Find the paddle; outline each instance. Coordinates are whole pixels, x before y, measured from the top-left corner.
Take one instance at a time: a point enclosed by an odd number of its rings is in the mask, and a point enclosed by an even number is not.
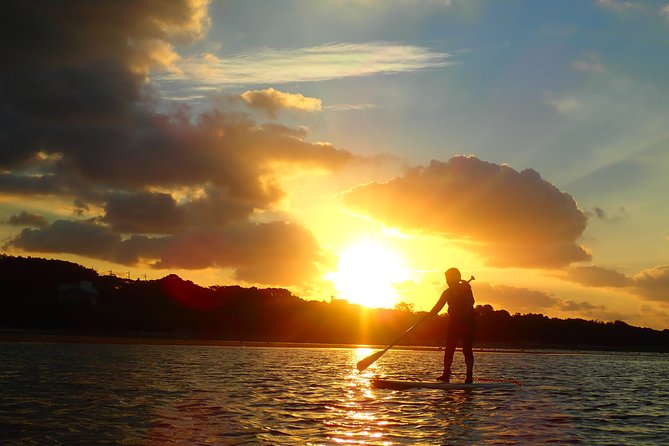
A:
[[[420,324],[432,314],[427,312],[420,320],[410,327],[400,336],[392,343],[384,349],[369,356],[359,361],[356,366],[359,371],[361,372],[367,368],[377,360],[391,348],[395,345],[405,336]],[[468,281],[462,281],[468,283],[476,278],[472,276]]]

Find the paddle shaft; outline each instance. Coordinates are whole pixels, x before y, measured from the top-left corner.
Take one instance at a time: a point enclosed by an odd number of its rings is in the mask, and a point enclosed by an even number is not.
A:
[[[401,340],[410,332],[426,319],[426,318],[430,316],[430,313],[425,314],[420,320],[410,327],[400,336],[396,340],[381,351],[375,353],[363,359],[357,363],[357,370],[362,371],[368,367],[381,357],[384,354]]]
[[[401,340],[410,332],[414,329],[420,324],[428,317],[430,316],[430,312],[425,315],[420,320],[410,327],[400,336],[392,343],[385,348],[382,352],[383,352],[382,355],[395,345]]]

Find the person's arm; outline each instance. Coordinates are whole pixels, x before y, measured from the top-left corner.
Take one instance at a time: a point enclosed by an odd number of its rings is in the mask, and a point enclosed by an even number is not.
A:
[[[447,301],[447,293],[448,292],[444,291],[435,305],[430,311],[430,314],[435,315],[437,315],[442,308],[443,308]]]

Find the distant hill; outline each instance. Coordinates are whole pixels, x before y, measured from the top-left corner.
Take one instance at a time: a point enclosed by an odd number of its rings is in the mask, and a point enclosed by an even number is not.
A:
[[[108,275],[100,275],[93,270],[71,262],[0,255],[0,328],[12,330],[38,330],[57,333],[201,339],[326,343],[387,344],[425,314],[403,310],[371,309],[339,301],[331,303],[301,299],[285,289],[230,286],[202,287],[172,274],[157,280],[130,280]],[[551,318],[538,314],[511,315],[507,312],[486,305],[475,307],[478,316],[477,345],[525,348],[593,348],[656,351],[669,351],[669,332],[631,326],[621,321],[607,322]],[[447,315],[429,319],[403,340],[404,345],[441,346],[448,319]]]

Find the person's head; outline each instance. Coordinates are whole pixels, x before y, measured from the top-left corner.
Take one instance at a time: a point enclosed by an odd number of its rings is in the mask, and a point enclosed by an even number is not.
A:
[[[458,284],[461,280],[461,275],[460,271],[456,268],[449,268],[445,273],[445,275],[446,281],[449,286],[450,287]]]

